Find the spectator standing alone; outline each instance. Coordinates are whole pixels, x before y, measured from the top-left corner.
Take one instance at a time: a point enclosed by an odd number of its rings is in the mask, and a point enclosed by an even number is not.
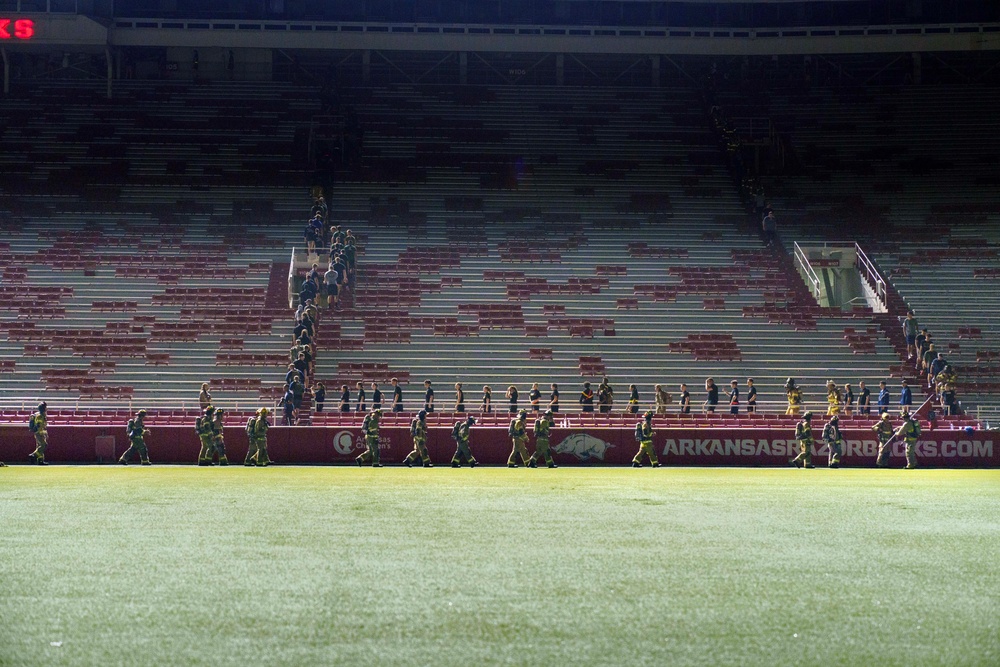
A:
[[[739,411],[739,396],[738,381],[734,379],[730,384],[730,390],[728,393],[730,408],[730,414],[737,415]]]
[[[510,385],[506,391],[505,396],[508,400],[509,406],[508,410],[510,414],[514,414],[518,412],[518,391],[515,385]]]
[[[766,247],[770,247],[776,242],[777,222],[773,212],[773,210],[769,210],[763,218],[762,221],[762,227],[763,239]]]
[[[880,381],[879,386],[878,407],[880,413],[888,412],[891,398],[890,393],[887,388],[885,381]]]
[[[360,413],[367,413],[366,393],[362,382],[358,381],[356,385],[357,393],[357,404],[356,411]]]
[[[754,384],[754,378],[748,378],[746,382],[748,388],[747,393],[747,407],[746,409],[747,413],[756,413],[756,404],[757,390]]]
[[[313,395],[317,413],[323,412],[326,390],[325,385],[321,382],[313,386]]]
[[[705,388],[707,393],[704,408],[705,413],[714,413],[719,401],[719,390],[713,378],[708,378],[705,383]]]
[[[529,400],[532,412],[540,412],[540,405],[541,393],[537,382],[532,384],[532,386],[529,392]]]
[[[393,388],[393,394],[391,408],[392,412],[403,412],[403,400],[402,391],[398,379],[394,377],[391,380],[391,384]]]
[[[859,413],[866,416],[870,416],[870,409],[871,391],[866,386],[864,381],[860,381],[859,386],[860,392],[858,402]]]
[[[907,380],[903,379],[901,382],[901,390],[899,404],[901,406],[912,406],[912,392],[908,385]]]
[[[639,407],[639,393],[635,384],[629,384],[629,391],[630,393],[627,405],[626,412],[632,414],[637,414]]]
[[[280,404],[283,408],[283,425],[288,426],[293,425],[295,414],[294,395],[289,385],[286,385],[284,394],[281,400]]]
[[[672,403],[673,399],[671,395],[663,389],[661,385],[658,384],[654,386],[654,399],[657,415],[665,415],[667,412],[667,406]]]
[[[200,409],[203,411],[210,405],[212,404],[212,398],[209,389],[209,384],[204,382],[201,386],[201,390],[199,396],[199,401]]]
[[[434,391],[430,380],[424,380],[425,396],[424,411],[429,413],[434,411]]]

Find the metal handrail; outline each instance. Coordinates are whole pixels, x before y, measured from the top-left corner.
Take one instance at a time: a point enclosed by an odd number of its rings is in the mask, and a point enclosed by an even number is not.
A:
[[[795,259],[803,268],[807,274],[809,280],[812,284],[814,297],[819,301],[821,294],[820,280],[811,265],[805,252],[798,242],[794,242]]]
[[[881,301],[884,306],[888,307],[886,282],[866,254],[862,249],[859,244],[855,243],[855,249],[858,263],[867,275],[867,277],[875,289],[876,295]]]
[[[288,302],[290,309],[296,302],[297,294],[295,293],[294,286],[294,280],[297,274],[295,267],[295,259],[298,249],[294,246],[292,246],[287,281]]]

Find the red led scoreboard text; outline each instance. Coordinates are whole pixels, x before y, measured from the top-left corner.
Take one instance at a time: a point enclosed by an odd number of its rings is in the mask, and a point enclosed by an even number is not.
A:
[[[29,40],[33,38],[35,34],[34,20],[28,19],[17,19],[0,17],[0,40],[8,40],[12,39],[23,40]]]

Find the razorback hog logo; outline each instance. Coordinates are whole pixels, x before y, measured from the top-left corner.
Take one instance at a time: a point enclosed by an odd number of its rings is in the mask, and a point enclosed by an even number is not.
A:
[[[577,457],[581,461],[587,461],[593,459],[604,461],[606,450],[614,445],[587,434],[574,434],[565,438],[555,446],[554,451],[561,454],[571,454]]]

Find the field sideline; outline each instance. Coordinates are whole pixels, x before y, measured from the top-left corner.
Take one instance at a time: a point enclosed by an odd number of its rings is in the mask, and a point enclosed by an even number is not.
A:
[[[0,665],[634,665],[995,665],[1000,663],[1000,470],[827,470],[700,468],[421,469],[325,467],[204,469],[190,466],[116,467],[10,466],[0,472]]]

